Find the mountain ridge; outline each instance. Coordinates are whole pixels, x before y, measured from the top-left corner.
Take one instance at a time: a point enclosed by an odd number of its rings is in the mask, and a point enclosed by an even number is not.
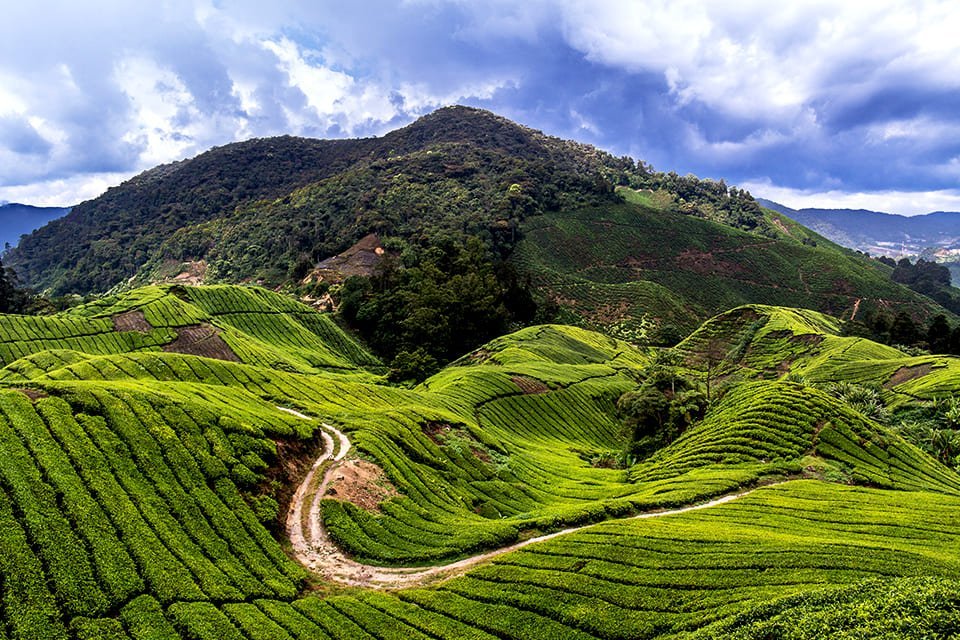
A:
[[[177,230],[230,218],[237,208],[288,196],[300,188],[343,174],[348,176],[377,159],[386,161],[438,145],[470,146],[475,164],[464,166],[440,166],[434,168],[449,175],[462,177],[484,171],[483,163],[493,162],[502,175],[515,170],[520,181],[548,165],[566,188],[597,192],[600,184],[592,174],[616,163],[612,156],[583,145],[552,138],[485,111],[464,107],[448,107],[423,117],[409,125],[380,137],[343,140],[319,140],[287,136],[251,140],[216,147],[193,158],[153,168],[111,189],[98,198],[79,204],[67,217],[48,228],[27,237],[22,245],[10,253],[9,259],[29,285],[57,293],[105,291],[135,275]],[[189,240],[174,258],[193,257],[201,250]],[[342,238],[333,243],[340,251],[349,245]],[[533,186],[552,177],[544,174]],[[523,199],[524,194],[511,194],[514,200]]]
[[[0,247],[15,247],[22,236],[28,234],[45,225],[68,214],[73,207],[40,207],[26,204],[11,202],[0,202]]]
[[[873,249],[871,253],[884,252],[881,243],[902,243],[911,247],[960,247],[960,212],[939,211],[921,215],[907,216],[863,209],[838,209],[812,208],[794,209],[770,200],[757,198],[763,206],[782,213],[836,241],[848,238],[846,245],[859,250]]]

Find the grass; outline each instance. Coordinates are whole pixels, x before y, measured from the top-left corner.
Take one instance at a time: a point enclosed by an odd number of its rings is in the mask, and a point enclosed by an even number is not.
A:
[[[886,390],[891,402],[912,402],[956,387],[954,358],[908,358],[887,347],[837,335],[837,321],[815,312],[752,305],[714,318],[680,346],[690,375],[706,375],[705,353],[715,350],[718,397],[705,420],[631,470],[593,466],[624,446],[615,400],[632,387],[654,353],[578,327],[535,326],[494,340],[413,389],[386,386],[374,358],[326,317],[263,289],[235,287],[149,287],[41,320],[3,316],[5,365],[0,375],[0,638],[531,638],[761,635],[770,629],[814,629],[830,620],[852,630],[909,619],[930,629],[944,628],[959,567],[960,477],[882,427],[809,384],[785,380],[793,372],[812,382],[852,375],[885,382],[901,368],[930,365],[928,372]],[[435,587],[385,593],[356,589],[321,597],[306,593],[308,573],[284,554],[278,523],[289,489],[317,446],[321,420],[340,425],[362,456],[378,464],[399,493],[375,512],[329,498],[321,504],[329,533],[359,560],[404,566],[444,562],[563,527],[598,523],[588,529],[525,548]],[[163,351],[179,330],[199,324],[215,327],[238,361]],[[712,509],[633,521],[626,516],[699,502],[725,493],[801,477]],[[114,330],[114,316],[139,311],[152,329]],[[880,612],[877,622],[846,613],[848,605]],[[903,613],[912,593],[930,606]],[[318,418],[307,422],[276,408],[290,407]]]

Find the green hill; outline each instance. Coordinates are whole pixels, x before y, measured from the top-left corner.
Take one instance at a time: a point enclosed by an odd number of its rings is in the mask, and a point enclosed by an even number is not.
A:
[[[0,638],[492,638],[600,638],[766,636],[830,624],[839,631],[921,628],[945,637],[955,629],[956,585],[960,577],[960,476],[840,399],[786,376],[827,379],[862,363],[913,362],[890,348],[836,335],[837,321],[819,313],[755,306],[718,316],[680,345],[685,376],[715,375],[718,398],[703,419],[670,444],[628,469],[610,465],[625,443],[616,400],[643,376],[657,352],[576,327],[543,324],[503,336],[453,363],[414,389],[386,385],[376,360],[326,316],[258,287],[156,287],[135,290],[47,318],[3,316],[0,381]],[[300,521],[287,519],[288,505],[315,504],[336,547],[349,553],[341,577],[316,553],[311,569],[295,561],[303,547],[287,536],[319,526],[307,512]],[[427,581],[402,582],[412,569],[351,568],[350,562],[408,566],[434,565],[498,549],[568,527],[583,527]],[[958,381],[930,365],[930,372],[890,387],[891,398],[904,404],[933,391],[921,381],[934,374],[945,385]],[[664,516],[656,511],[696,505],[715,497],[723,503]],[[371,576],[379,572],[407,588],[381,590]],[[294,490],[312,469],[323,477]]]
[[[152,169],[73,209],[67,216],[26,237],[5,259],[28,285],[58,294],[104,292],[139,275],[142,282],[198,269],[208,282],[235,282],[259,279],[274,285],[292,279],[295,264],[307,267],[345,249],[372,231],[417,241],[480,234],[493,243],[509,242],[521,217],[546,210],[611,200],[612,184],[636,169],[632,160],[615,158],[592,147],[549,137],[484,111],[463,107],[443,108],[383,137],[357,140],[317,140],[289,137],[258,139],[215,148],[194,158]]]
[[[841,248],[782,215],[761,208],[748,193],[716,181],[655,171],[641,161],[616,157],[587,145],[553,138],[480,109],[449,106],[379,138],[325,141],[286,137],[247,141],[216,148],[191,159],[153,169],[74,209],[66,216],[29,235],[4,257],[26,285],[55,294],[117,291],[159,282],[250,283],[297,288],[316,266],[364,241],[407,270],[432,266],[438,251],[451,257],[471,239],[478,239],[499,285],[517,299],[528,280],[541,302],[541,317],[606,331],[628,340],[672,343],[715,314],[738,305],[756,303],[805,307],[844,317],[870,318],[877,311],[904,310],[922,322],[944,310],[930,299],[890,281],[890,267]],[[308,276],[301,292],[322,295],[339,279],[315,283]],[[510,320],[525,323],[534,312],[511,310]],[[369,274],[380,258],[370,250],[362,273]],[[505,258],[522,273],[518,280],[498,262]]]
[[[514,252],[514,260],[547,299],[553,300],[567,315],[565,319],[631,339],[665,339],[689,332],[708,317],[741,304],[756,303],[811,308],[849,320],[855,314],[858,320],[879,311],[904,310],[923,319],[943,310],[935,302],[889,280],[889,268],[835,245],[787,219],[768,213],[768,234],[751,233],[703,218],[676,212],[673,200],[659,194],[621,190],[628,202],[530,217],[524,224],[524,239]]]

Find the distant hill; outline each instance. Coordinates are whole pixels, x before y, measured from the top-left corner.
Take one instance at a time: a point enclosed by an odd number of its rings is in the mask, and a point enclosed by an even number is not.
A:
[[[761,198],[757,201],[764,207],[779,212],[808,227],[839,244],[875,255],[897,258],[907,257],[914,261],[919,258],[941,263],[950,270],[954,286],[960,285],[960,212],[935,212],[924,215],[906,216],[866,210],[830,209],[819,209],[811,208],[795,210],[775,202]]]
[[[917,255],[925,248],[950,249],[960,249],[960,212],[936,212],[924,215],[906,216],[866,210],[808,208],[796,210],[766,199],[759,198],[758,202],[765,207],[781,213],[840,244],[869,253],[897,257],[904,255]]]
[[[62,217],[70,212],[71,208],[67,207],[62,208],[56,207],[35,207],[30,205],[15,203],[0,203],[0,251],[8,245],[12,247],[17,245],[22,235],[30,233],[50,222]]]

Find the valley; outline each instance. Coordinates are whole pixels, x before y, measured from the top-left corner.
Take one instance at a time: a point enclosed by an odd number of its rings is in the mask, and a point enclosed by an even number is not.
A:
[[[960,476],[886,427],[824,391],[832,380],[878,384],[890,406],[903,408],[957,393],[959,363],[946,356],[910,356],[863,338],[840,336],[838,320],[813,312],[754,304],[711,319],[673,350],[685,375],[702,381],[712,375],[716,398],[704,419],[650,456],[625,466],[605,464],[625,445],[616,400],[664,356],[597,333],[562,325],[536,325],[491,341],[411,389],[386,384],[381,363],[325,316],[280,295],[255,287],[162,285],[133,290],[49,317],[3,316],[0,320],[3,506],[3,612],[6,637],[112,638],[595,637],[764,637],[776,628],[813,629],[825,619],[839,629],[896,629],[901,623],[949,630],[956,610],[943,597],[957,588]],[[378,470],[355,478],[386,490],[329,492],[346,463]],[[202,343],[164,350],[198,325],[222,341],[213,359]],[[359,494],[381,496],[360,506],[348,500]],[[704,369],[707,352],[722,355]]]

